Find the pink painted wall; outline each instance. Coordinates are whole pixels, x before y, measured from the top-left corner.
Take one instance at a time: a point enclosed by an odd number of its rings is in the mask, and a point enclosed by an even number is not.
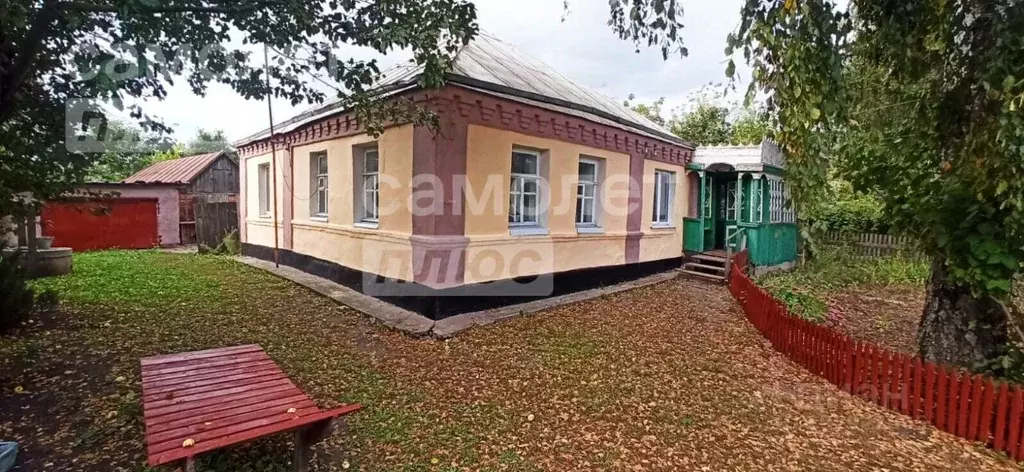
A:
[[[173,186],[134,184],[118,185],[88,184],[78,192],[84,191],[110,193],[119,193],[122,198],[154,198],[158,200],[157,215],[159,242],[160,246],[180,245],[179,194],[178,188]]]

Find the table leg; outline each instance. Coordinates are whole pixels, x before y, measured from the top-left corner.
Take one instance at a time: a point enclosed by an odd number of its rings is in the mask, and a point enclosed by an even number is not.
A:
[[[332,421],[330,418],[316,423],[306,428],[295,431],[295,444],[294,467],[295,472],[307,472],[311,455],[311,446],[321,441],[329,434]]]
[[[188,457],[185,461],[185,471],[188,472],[195,472],[195,462],[194,457]]]

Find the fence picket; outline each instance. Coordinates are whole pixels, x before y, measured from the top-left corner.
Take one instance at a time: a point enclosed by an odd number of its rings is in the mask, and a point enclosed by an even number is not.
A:
[[[997,412],[995,424],[994,441],[993,449],[997,451],[1005,451],[1005,445],[1007,422],[1007,413],[1009,408],[1008,385],[1002,382],[999,390],[997,404]]]
[[[926,421],[933,422],[934,418],[934,398],[936,379],[935,365],[929,361],[925,367],[926,371],[925,378],[925,391],[924,411]]]
[[[1009,432],[1009,436],[1007,444],[1007,450],[1009,455],[1015,459],[1019,459],[1019,449],[1018,444],[1020,437],[1020,418],[1022,411],[1022,401],[1024,401],[1024,394],[1019,387],[1015,386],[1013,390],[1013,397],[1010,414]]]
[[[901,413],[905,415],[909,415],[910,403],[910,394],[912,382],[912,365],[910,357],[906,356],[903,356],[903,369],[900,388],[900,393],[899,397]]]
[[[995,385],[991,379],[986,379],[984,385],[984,391],[979,422],[979,428],[978,439],[988,444],[991,440],[991,433],[993,421],[993,413],[996,383]]]
[[[924,361],[920,357],[887,350],[871,343],[856,340],[833,329],[810,322],[790,312],[785,305],[752,282],[745,272],[746,266],[734,263],[728,289],[743,309],[746,318],[771,344],[773,348],[813,374],[856,396],[916,419],[924,419],[942,430],[973,441],[981,441],[1019,461],[1024,462],[1024,391],[1020,386],[995,381],[989,377]],[[908,238],[888,235],[860,236],[871,250],[910,243]]]
[[[945,368],[942,366],[938,366],[937,383],[936,412],[935,411],[934,424],[940,429],[945,431],[946,415],[946,408],[947,404],[946,400],[947,388],[947,382],[948,378]]]
[[[976,374],[973,378],[972,392],[970,396],[970,410],[968,427],[966,439],[973,441],[978,439],[978,435],[983,391],[982,377]]]
[[[911,408],[912,416],[915,420],[921,418],[921,404],[923,377],[922,365],[921,358],[914,356],[911,392]]]
[[[957,435],[963,437],[968,437],[968,420],[971,406],[972,384],[972,378],[968,372],[964,372],[961,378],[960,393],[958,412],[959,415],[957,427]]]

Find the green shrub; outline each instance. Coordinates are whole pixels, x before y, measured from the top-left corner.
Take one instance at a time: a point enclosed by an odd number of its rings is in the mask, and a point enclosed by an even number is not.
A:
[[[825,231],[852,232],[888,232],[890,226],[884,217],[882,205],[877,198],[853,191],[849,183],[841,180],[830,181],[829,197],[821,204],[816,206],[808,217]]]
[[[0,333],[4,333],[18,327],[28,316],[32,312],[35,302],[34,292],[27,284],[28,279],[26,270],[18,263],[18,257],[14,256],[0,257]]]

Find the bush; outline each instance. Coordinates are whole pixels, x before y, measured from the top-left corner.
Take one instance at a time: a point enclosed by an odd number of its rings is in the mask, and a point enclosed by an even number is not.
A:
[[[880,201],[872,196],[854,192],[848,183],[840,180],[833,180],[830,184],[829,198],[824,202],[816,207],[808,218],[820,226],[825,231],[852,232],[869,232],[884,233],[889,231],[889,225],[884,218],[882,205]]]
[[[0,257],[0,333],[5,333],[21,325],[32,311],[35,304],[34,292],[27,284],[28,279],[26,270],[18,263],[18,257],[14,256]]]

